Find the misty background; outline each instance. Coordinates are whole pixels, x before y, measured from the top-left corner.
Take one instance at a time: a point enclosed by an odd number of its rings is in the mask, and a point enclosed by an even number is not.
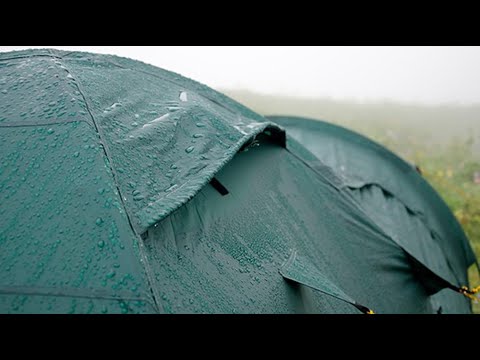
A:
[[[45,48],[52,47],[64,50],[85,51],[118,55],[135,59],[179,73],[216,89],[242,89],[260,93],[315,98],[331,98],[337,100],[368,101],[373,102],[385,100],[426,104],[443,104],[447,103],[470,104],[480,104],[480,47],[277,47],[260,46],[254,47],[199,47],[182,46],[154,47],[44,46],[1,46],[0,51],[8,51],[29,48]]]
[[[386,146],[407,161],[419,165],[425,177],[443,197],[462,225],[476,252],[480,256],[480,47],[205,47],[108,47],[86,46],[0,46],[0,52],[32,48],[44,48],[112,54],[139,60],[177,73],[203,83],[224,93],[262,115],[294,115],[319,119],[338,124],[359,132]],[[472,283],[480,283],[477,276]]]

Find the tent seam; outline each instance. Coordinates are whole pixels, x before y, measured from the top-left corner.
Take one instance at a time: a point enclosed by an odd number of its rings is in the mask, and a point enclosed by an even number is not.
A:
[[[103,136],[102,132],[95,119],[79,82],[76,77],[72,77],[76,86],[82,97],[88,112],[91,118],[100,141],[106,158],[109,164],[110,171],[112,172],[113,181],[117,190],[128,221],[131,229],[136,237],[139,244],[139,248],[141,256],[141,263],[143,263],[153,300],[156,306],[156,311],[160,310],[159,304],[157,300],[158,295],[153,285],[153,275],[145,252],[142,238],[135,230],[130,215],[126,206],[121,192],[116,173],[114,169],[113,163],[109,154],[109,150]],[[68,73],[73,76],[69,68],[63,63],[63,65]],[[61,56],[59,60],[64,60]]]
[[[21,127],[28,127],[45,126],[52,125],[65,124],[77,122],[82,122],[86,123],[90,126],[92,126],[92,124],[85,120],[81,119],[79,120],[70,120],[60,121],[62,120],[47,122],[49,123],[33,123],[29,122],[21,123],[14,123],[10,122],[0,123],[0,128]]]
[[[100,290],[88,290],[84,292],[80,289],[70,289],[66,291],[64,290],[55,292],[56,289],[52,289],[32,287],[12,286],[0,286],[0,295],[21,295],[44,296],[61,297],[84,298],[91,299],[114,300],[119,301],[123,300],[132,301],[144,301],[152,305],[153,305],[149,298],[142,297],[122,296],[122,294],[118,295],[112,294],[99,294]]]

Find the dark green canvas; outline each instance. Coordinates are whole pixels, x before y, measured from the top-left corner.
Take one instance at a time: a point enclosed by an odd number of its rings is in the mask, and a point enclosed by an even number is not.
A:
[[[45,49],[0,54],[0,313],[364,313],[371,309],[376,313],[435,313],[440,308],[453,313],[471,312],[469,301],[457,289],[467,283],[466,270],[475,260],[468,241],[447,207],[425,181],[391,153],[350,132],[305,119],[264,118],[212,89],[179,75],[137,61],[113,56]]]

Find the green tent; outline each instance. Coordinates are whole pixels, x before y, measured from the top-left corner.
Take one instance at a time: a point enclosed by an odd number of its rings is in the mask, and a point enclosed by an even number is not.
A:
[[[465,235],[448,208],[416,170],[380,146],[345,129],[314,120],[277,117],[264,118],[212,89],[176,74],[140,62],[113,56],[51,50],[32,50],[0,54],[0,313],[372,313],[471,313],[466,269],[476,261]]]

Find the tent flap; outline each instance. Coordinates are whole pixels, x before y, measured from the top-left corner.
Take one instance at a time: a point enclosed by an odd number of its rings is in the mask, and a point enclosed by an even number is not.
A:
[[[61,62],[73,76],[78,86],[85,95],[85,101],[95,122],[110,159],[120,191],[137,232],[142,233],[187,202],[223,168],[243,146],[250,143],[257,135],[264,133],[281,146],[285,146],[285,133],[282,128],[206,87],[173,73],[153,68],[137,62],[126,62],[116,57],[83,53],[62,57],[60,52]]]
[[[289,258],[282,266],[279,271],[284,278],[309,287],[338,299],[348,303],[367,313],[371,312],[371,310],[364,306],[358,304],[349,296],[320,272],[309,260],[298,255],[297,251],[293,250]]]

